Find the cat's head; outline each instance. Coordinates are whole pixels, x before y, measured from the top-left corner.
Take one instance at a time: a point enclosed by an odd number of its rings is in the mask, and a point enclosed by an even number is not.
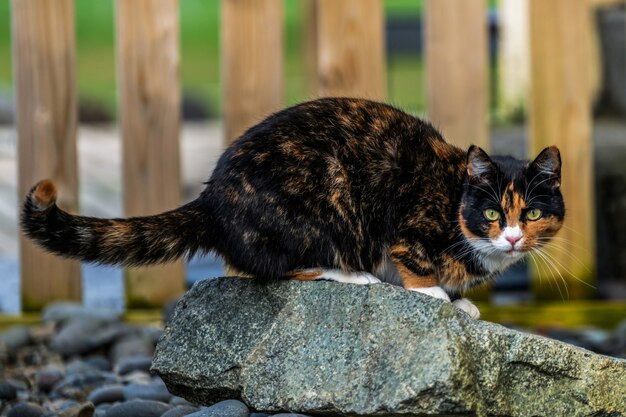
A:
[[[561,162],[559,150],[555,147],[545,148],[532,162],[519,160],[511,157],[489,157],[480,147],[472,146],[467,152],[467,178],[464,189],[459,214],[460,229],[474,249],[486,257],[506,261],[514,261],[524,256],[527,252],[544,244],[561,228],[565,213],[563,198],[560,191],[561,173]]]

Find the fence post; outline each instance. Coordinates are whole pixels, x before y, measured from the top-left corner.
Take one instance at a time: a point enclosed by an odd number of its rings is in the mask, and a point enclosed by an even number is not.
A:
[[[528,0],[501,0],[500,5],[500,49],[498,54],[499,68],[499,110],[504,118],[522,117],[527,113],[528,95],[530,84],[529,28],[528,13]]]
[[[221,25],[222,59],[221,75],[223,86],[222,95],[225,136],[226,144],[238,137],[248,128],[260,121],[272,112],[280,109],[283,104],[283,7],[282,0],[223,0]]]
[[[126,216],[148,215],[174,208],[180,204],[181,183],[179,152],[180,104],[178,29],[178,0],[116,0],[117,33],[117,65],[119,85],[119,110],[123,148],[123,196]],[[127,272],[126,289],[128,307],[153,307],[179,295],[184,291],[184,267],[181,261],[166,265],[133,269]]]
[[[548,256],[554,264],[555,272],[545,265],[534,269],[534,289],[536,298],[555,298],[554,285],[561,285],[562,296],[567,297],[561,278],[567,283],[569,298],[574,299],[587,297],[595,291],[588,286],[594,284],[594,247],[595,237],[593,204],[594,200],[593,183],[593,150],[591,138],[591,94],[589,69],[590,51],[588,39],[589,31],[581,30],[585,25],[589,9],[587,0],[530,0],[531,99],[530,106],[530,153],[534,155],[546,146],[557,145],[561,151],[562,163],[562,186],[567,212],[564,228],[560,231],[558,240],[548,247]]]
[[[59,188],[59,205],[71,212],[78,212],[78,182],[76,148],[77,106],[75,72],[74,5],[73,0],[12,0],[12,28],[18,146],[19,184],[20,201],[35,182],[45,178],[53,179]],[[20,241],[22,296],[23,310],[35,310],[54,300],[79,300],[81,296],[80,266],[78,262],[66,260],[44,253],[22,237]]]
[[[438,127],[449,141],[466,149],[471,143],[489,149],[488,126],[488,60],[487,15],[486,0],[427,0],[425,8],[427,106],[429,119]]]
[[[319,90],[319,96],[349,96],[383,100],[386,94],[384,12],[382,0],[317,0],[317,43],[318,53],[317,57]]]

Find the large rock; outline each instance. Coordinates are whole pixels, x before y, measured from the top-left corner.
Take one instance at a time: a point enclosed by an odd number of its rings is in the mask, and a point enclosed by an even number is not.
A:
[[[239,398],[256,411],[289,411],[316,415],[437,416],[451,415],[544,416],[626,416],[626,361],[610,358],[541,337],[514,331],[495,324],[474,320],[448,303],[386,284],[364,286],[327,282],[282,282],[264,286],[247,279],[222,278],[197,283],[180,302],[157,347],[153,368],[164,380],[171,391],[193,402],[207,405],[229,398]]]

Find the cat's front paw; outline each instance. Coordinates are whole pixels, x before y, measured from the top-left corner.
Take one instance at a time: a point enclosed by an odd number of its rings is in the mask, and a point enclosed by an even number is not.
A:
[[[414,291],[422,293],[430,296],[436,298],[441,299],[450,303],[450,299],[448,295],[441,287],[437,286],[432,287],[412,288],[407,288],[411,291]]]
[[[454,305],[461,310],[467,313],[471,318],[476,319],[480,318],[480,311],[470,300],[466,298],[461,298],[463,299],[458,299],[453,302]]]

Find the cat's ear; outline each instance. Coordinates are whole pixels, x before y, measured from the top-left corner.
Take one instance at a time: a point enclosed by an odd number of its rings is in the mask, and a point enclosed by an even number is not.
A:
[[[530,164],[528,169],[529,175],[544,177],[545,184],[546,183],[554,188],[560,187],[561,181],[561,159],[559,149],[555,146],[551,146],[544,149]]]
[[[468,151],[467,158],[467,170],[469,181],[482,182],[488,181],[496,172],[497,167],[485,151],[476,145],[471,145]]]

